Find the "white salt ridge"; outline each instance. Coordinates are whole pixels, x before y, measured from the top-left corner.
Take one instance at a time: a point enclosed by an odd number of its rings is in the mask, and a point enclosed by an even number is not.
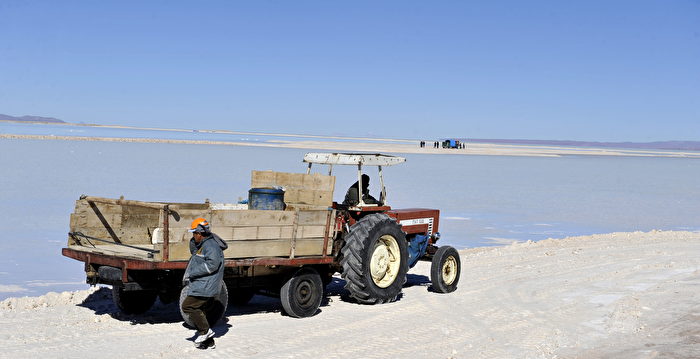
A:
[[[90,287],[88,290],[76,291],[71,292],[67,291],[59,293],[55,292],[50,292],[44,295],[36,297],[16,297],[8,298],[0,302],[0,310],[29,310],[67,305],[73,305],[83,303],[88,297],[99,289],[99,287]]]

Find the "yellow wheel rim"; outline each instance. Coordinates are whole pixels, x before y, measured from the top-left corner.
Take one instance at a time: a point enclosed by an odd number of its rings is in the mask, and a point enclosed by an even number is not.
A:
[[[451,285],[455,281],[457,274],[457,262],[454,256],[450,256],[445,259],[445,261],[442,266],[442,274],[443,280],[446,285]]]
[[[398,274],[401,260],[399,246],[396,239],[390,235],[384,235],[379,238],[375,245],[370,262],[370,270],[373,282],[380,288],[385,288],[391,285],[395,280]]]

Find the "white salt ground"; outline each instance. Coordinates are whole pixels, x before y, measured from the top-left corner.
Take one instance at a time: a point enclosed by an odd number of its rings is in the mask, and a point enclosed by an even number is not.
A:
[[[450,295],[429,292],[429,263],[421,262],[411,271],[401,299],[391,304],[368,306],[351,303],[343,296],[342,281],[336,278],[328,289],[328,300],[315,317],[300,319],[281,316],[279,300],[256,296],[248,306],[228,309],[226,320],[215,327],[217,348],[199,352],[188,339],[194,332],[182,326],[176,306],[158,303],[146,315],[128,316],[120,314],[111,302],[111,294],[107,288],[48,294],[38,297],[10,298],[0,303],[0,358],[65,358],[97,356],[101,359],[135,357],[156,358],[209,357],[244,358],[637,358],[700,358],[700,232],[653,232],[618,233],[521,243],[503,247],[478,248],[461,251],[462,270],[459,289]]]

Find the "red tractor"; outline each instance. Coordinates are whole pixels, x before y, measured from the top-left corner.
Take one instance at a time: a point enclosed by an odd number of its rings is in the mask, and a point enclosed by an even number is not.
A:
[[[345,287],[353,298],[362,303],[380,303],[392,301],[396,298],[406,280],[406,272],[421,259],[432,261],[431,276],[434,292],[447,293],[455,290],[459,279],[460,267],[459,255],[453,247],[447,246],[437,247],[439,218],[439,210],[415,208],[407,209],[392,209],[387,202],[382,167],[405,163],[405,158],[375,154],[349,154],[309,153],[304,156],[304,162],[309,163],[309,173],[313,163],[329,165],[329,176],[334,165],[351,165],[357,167],[358,188],[363,188],[363,166],[377,166],[381,186],[380,199],[374,203],[365,203],[364,196],[358,194],[358,203],[348,204],[333,203],[337,211],[336,224],[344,229],[340,234],[340,258],[337,269],[346,283]]]

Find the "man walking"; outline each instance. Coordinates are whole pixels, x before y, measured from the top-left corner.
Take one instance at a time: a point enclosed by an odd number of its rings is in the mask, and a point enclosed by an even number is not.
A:
[[[196,338],[194,339],[195,345],[200,346],[207,341],[213,338],[214,334],[206,317],[207,311],[214,303],[214,298],[218,296],[223,283],[224,265],[224,257],[223,252],[228,246],[220,237],[210,231],[209,223],[203,218],[197,218],[192,222],[190,232],[194,233],[189,245],[191,256],[183,278],[183,286],[187,287],[188,295],[182,303],[182,312],[186,314],[197,329]]]

